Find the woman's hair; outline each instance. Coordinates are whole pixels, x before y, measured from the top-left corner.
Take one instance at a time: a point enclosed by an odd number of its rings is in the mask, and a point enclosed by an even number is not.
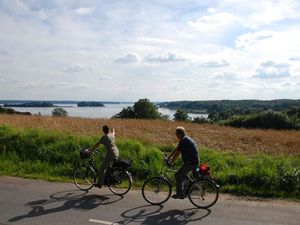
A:
[[[109,127],[106,125],[104,125],[103,128],[103,132],[106,134],[110,133],[109,132]]]
[[[185,131],[184,127],[177,127],[176,130],[176,134],[178,134],[182,137],[186,135],[185,132]]]

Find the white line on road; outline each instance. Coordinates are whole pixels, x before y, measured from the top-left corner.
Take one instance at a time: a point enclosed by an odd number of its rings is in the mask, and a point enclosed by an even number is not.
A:
[[[108,221],[97,220],[93,219],[89,219],[89,222],[97,223],[107,225],[121,225],[118,223],[116,223]]]

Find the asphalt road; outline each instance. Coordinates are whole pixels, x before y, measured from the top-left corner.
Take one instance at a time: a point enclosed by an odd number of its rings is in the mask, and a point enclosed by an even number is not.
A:
[[[152,206],[145,202],[142,197],[141,192],[137,190],[131,191],[122,198],[112,194],[107,188],[100,189],[94,188],[88,192],[79,191],[73,184],[67,183],[60,183],[0,176],[0,225],[14,224],[33,225],[102,225],[121,225],[125,224],[160,225],[205,225],[259,225],[263,224],[274,225],[300,225],[300,202],[296,202],[276,200],[269,200],[249,199],[236,197],[229,195],[221,194],[219,201],[212,207],[208,210],[195,208],[187,199],[183,200],[177,200],[171,199],[162,206]]]

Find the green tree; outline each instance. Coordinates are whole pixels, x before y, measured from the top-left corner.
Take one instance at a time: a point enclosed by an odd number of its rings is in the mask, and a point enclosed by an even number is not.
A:
[[[177,110],[175,114],[174,115],[174,120],[177,121],[189,121],[189,117],[187,112],[183,110],[179,110],[181,109]]]
[[[138,119],[161,119],[165,118],[158,112],[158,109],[156,105],[150,102],[150,100],[146,99],[140,99],[131,107],[123,108],[121,112],[115,115],[113,118],[119,118],[123,119],[127,118]]]
[[[54,108],[54,110],[52,112],[52,116],[59,116],[63,117],[68,115],[68,112],[64,109],[60,107],[56,107],[58,108]]]
[[[150,100],[146,99],[140,99],[139,101],[134,104],[133,109],[135,113],[135,118],[140,119],[161,119],[161,115],[158,111],[158,109],[156,105],[150,102]]]

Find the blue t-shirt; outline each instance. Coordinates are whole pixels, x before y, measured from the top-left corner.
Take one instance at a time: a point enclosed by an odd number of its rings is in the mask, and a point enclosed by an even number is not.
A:
[[[199,164],[199,159],[197,145],[193,139],[188,136],[184,136],[179,142],[177,149],[181,152],[182,160],[185,164]]]

